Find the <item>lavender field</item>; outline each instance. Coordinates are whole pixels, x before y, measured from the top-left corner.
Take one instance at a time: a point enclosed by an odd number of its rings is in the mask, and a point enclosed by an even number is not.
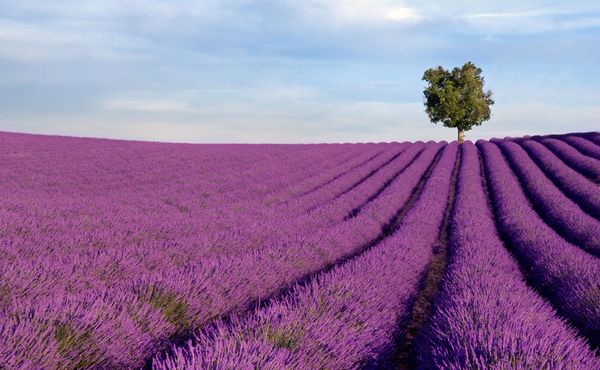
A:
[[[82,369],[86,368],[209,369],[600,369],[600,132],[498,139],[461,144],[441,142],[283,145],[239,145],[175,144],[0,133],[0,369]]]

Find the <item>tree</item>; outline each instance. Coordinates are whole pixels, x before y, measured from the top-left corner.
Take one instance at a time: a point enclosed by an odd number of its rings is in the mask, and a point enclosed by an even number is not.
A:
[[[458,129],[458,140],[461,144],[464,140],[464,131],[470,130],[473,126],[477,126],[490,119],[491,113],[490,106],[495,103],[491,98],[492,93],[490,90],[483,92],[484,79],[481,75],[482,70],[470,62],[466,62],[461,68],[456,67],[451,72],[439,66],[425,71],[422,79],[429,83],[424,91],[426,111],[430,119],[434,123],[442,122],[444,126]]]

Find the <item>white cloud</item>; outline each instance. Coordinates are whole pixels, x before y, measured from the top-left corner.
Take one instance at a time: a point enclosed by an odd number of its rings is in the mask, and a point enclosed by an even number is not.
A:
[[[472,13],[464,15],[455,16],[455,18],[474,28],[477,32],[488,35],[491,34],[536,34],[553,31],[583,29],[596,27],[600,26],[600,18],[596,16],[590,15],[584,9],[572,9],[544,7],[522,11],[504,11]]]
[[[309,2],[293,2],[294,6],[305,12],[310,16],[318,16],[327,18],[331,21],[340,25],[356,23],[359,24],[373,24],[392,23],[413,24],[420,21],[423,18],[415,8],[409,7],[398,1],[376,0],[318,0]]]
[[[526,18],[544,16],[556,14],[563,14],[566,12],[552,9],[536,9],[538,10],[533,10],[518,12],[498,12],[480,13],[468,14],[463,17],[469,20],[469,18],[474,19],[482,18],[487,19],[493,19],[498,18],[505,19]]]

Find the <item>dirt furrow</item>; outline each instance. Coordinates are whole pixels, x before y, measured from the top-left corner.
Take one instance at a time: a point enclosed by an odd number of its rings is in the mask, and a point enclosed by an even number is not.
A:
[[[440,285],[447,263],[447,241],[449,232],[448,227],[454,204],[456,189],[457,176],[461,161],[461,152],[459,149],[452,175],[450,191],[448,201],[443,223],[440,229],[437,242],[433,250],[433,254],[429,262],[427,270],[423,278],[419,291],[414,299],[410,320],[400,332],[399,344],[394,359],[397,369],[401,370],[414,368],[414,341],[418,334],[421,327],[426,324],[431,314],[432,305],[434,297]]]

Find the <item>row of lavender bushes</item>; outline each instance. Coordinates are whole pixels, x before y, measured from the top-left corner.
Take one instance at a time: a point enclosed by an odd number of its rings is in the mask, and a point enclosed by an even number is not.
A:
[[[540,218],[530,204],[517,178],[512,172],[496,143],[481,141],[477,143],[482,153],[485,170],[500,232],[507,243],[525,268],[528,280],[553,303],[563,317],[567,318],[595,345],[599,344],[600,330],[600,260],[562,238]]]
[[[555,138],[542,137],[537,139],[551,150],[567,164],[571,167],[589,178],[596,183],[600,183],[600,165],[597,158],[593,158],[582,153],[565,141]]]
[[[553,181],[555,185],[580,206],[584,210],[597,219],[600,219],[600,198],[597,194],[598,190],[597,185],[580,174],[566,164],[551,151],[543,145],[533,140],[519,140],[518,143],[527,151],[530,156],[543,171],[545,175]]]
[[[521,182],[522,186],[530,201],[542,217],[557,233],[595,255],[600,257],[600,221],[587,213],[577,204],[570,199],[557,187],[553,183],[518,144],[510,141],[493,141],[500,147],[515,173]]]
[[[561,138],[570,144],[582,153],[586,155],[600,160],[600,148],[592,142],[594,137],[598,138],[591,133],[590,132],[590,137],[592,140],[588,140],[585,136],[581,137],[577,135],[563,135]]]

